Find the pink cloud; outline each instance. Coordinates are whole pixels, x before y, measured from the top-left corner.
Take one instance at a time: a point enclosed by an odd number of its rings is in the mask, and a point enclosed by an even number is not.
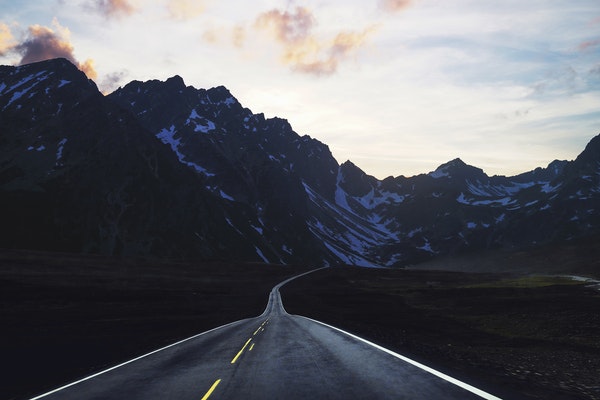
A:
[[[289,65],[292,70],[317,76],[330,75],[336,72],[340,64],[347,59],[365,43],[368,36],[374,29],[370,28],[360,32],[341,32],[335,35],[333,39],[325,39],[316,35],[313,31],[316,25],[316,19],[309,9],[302,7],[297,7],[293,12],[273,10],[260,14],[255,21],[255,28],[268,32],[282,47],[281,59],[284,64]]]
[[[95,8],[102,14],[107,18],[127,16],[132,15],[136,10],[134,6],[127,0],[95,0]]]
[[[53,29],[45,26],[37,25],[33,25],[29,27],[27,36],[22,42],[15,45],[12,49],[21,55],[21,59],[19,65],[41,61],[54,58],[66,58],[80,68],[90,79],[94,79],[98,76],[94,66],[94,60],[88,59],[82,63],[78,62],[74,55],[74,48],[69,39],[70,33],[68,29],[61,26],[56,19],[53,22]]]
[[[382,9],[389,12],[397,12],[402,11],[412,5],[412,0],[379,0],[379,4]]]
[[[596,47],[600,45],[600,39],[595,39],[591,40],[585,41],[579,44],[578,49],[581,51],[585,51],[592,48]]]

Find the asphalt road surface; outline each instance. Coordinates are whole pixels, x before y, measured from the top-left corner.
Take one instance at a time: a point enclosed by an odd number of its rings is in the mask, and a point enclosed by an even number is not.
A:
[[[226,399],[434,399],[498,399],[496,397],[437,372],[330,326],[303,317],[286,314],[278,290],[287,280],[273,288],[266,309],[261,316],[235,322],[203,333],[32,399],[88,400],[153,399],[211,400]]]

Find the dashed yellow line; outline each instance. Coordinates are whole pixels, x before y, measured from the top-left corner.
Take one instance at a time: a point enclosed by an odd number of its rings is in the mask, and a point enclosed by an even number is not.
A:
[[[252,343],[249,349],[249,351],[252,351],[254,347],[255,343]]]
[[[217,379],[213,384],[211,387],[202,398],[201,400],[207,400],[219,384],[221,381],[221,379]]]
[[[262,331],[264,331],[264,327],[267,323],[268,325],[269,319],[268,319],[264,321],[257,329],[253,334],[254,337],[262,328]]]
[[[241,349],[233,359],[232,358],[231,364],[234,364],[241,355],[250,342],[251,342],[252,338],[251,338],[247,340],[247,341]]]

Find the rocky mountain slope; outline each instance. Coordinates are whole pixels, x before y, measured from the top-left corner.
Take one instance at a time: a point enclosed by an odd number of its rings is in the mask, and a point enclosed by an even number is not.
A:
[[[398,266],[444,254],[495,247],[522,247],[591,235],[600,231],[600,136],[595,137],[575,161],[556,161],[546,167],[513,177],[490,176],[456,158],[432,172],[412,177],[391,177],[379,181],[348,161],[339,166],[326,145],[308,136],[299,136],[284,119],[268,119],[243,107],[226,88],[195,89],[176,76],[165,81],[133,82],[104,97],[84,74],[63,58],[17,67],[0,66],[0,216],[4,222],[0,230],[0,247],[171,257],[212,258],[279,263],[350,264],[369,266]]]

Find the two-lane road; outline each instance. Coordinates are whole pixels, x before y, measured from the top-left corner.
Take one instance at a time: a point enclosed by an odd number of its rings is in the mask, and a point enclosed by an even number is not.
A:
[[[278,290],[287,280],[272,289],[266,310],[261,316],[235,322],[203,333],[40,396],[34,399],[178,399],[308,399],[498,399],[493,396],[351,335],[330,326],[303,317],[286,314]]]

